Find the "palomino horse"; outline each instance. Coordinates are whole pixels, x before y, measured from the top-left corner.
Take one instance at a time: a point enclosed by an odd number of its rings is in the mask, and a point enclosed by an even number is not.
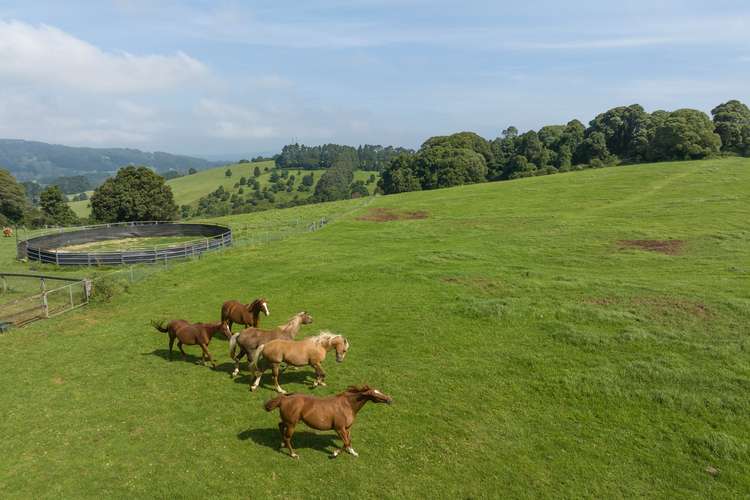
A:
[[[323,398],[300,394],[284,395],[279,396],[265,403],[264,407],[267,412],[279,407],[281,420],[278,425],[282,439],[281,447],[287,447],[292,458],[299,458],[292,447],[291,440],[296,424],[301,420],[309,427],[319,430],[335,430],[343,442],[345,451],[356,457],[358,453],[352,448],[350,431],[358,412],[368,401],[391,404],[394,398],[366,385],[361,387],[351,386],[345,391],[337,395]],[[335,458],[342,450],[337,448],[330,457]]]
[[[235,362],[235,369],[231,376],[236,376],[239,372],[239,364],[242,357],[254,351],[261,344],[277,339],[293,339],[299,331],[302,324],[311,324],[313,320],[312,316],[305,311],[296,314],[285,324],[277,327],[271,330],[267,330],[256,328],[247,328],[237,333],[233,334],[230,340],[230,356]],[[240,349],[239,355],[234,356],[238,345]]]
[[[169,359],[171,360],[174,341],[178,338],[178,347],[184,360],[186,354],[183,349],[183,344],[188,345],[199,345],[202,350],[202,358],[204,365],[207,359],[211,362],[212,366],[216,366],[213,358],[207,348],[208,345],[215,334],[221,331],[229,339],[232,333],[224,322],[212,323],[196,323],[192,324],[184,320],[171,320],[165,327],[163,322],[157,323],[152,321],[152,324],[158,331],[169,334]]]
[[[231,300],[223,303],[221,310],[221,321],[226,322],[231,330],[233,323],[236,323],[252,327],[258,327],[261,311],[267,316],[270,316],[266,298],[258,298],[251,303],[246,305],[235,300]]]
[[[326,385],[324,381],[325,373],[322,369],[321,364],[329,350],[336,349],[336,362],[342,362],[350,346],[348,340],[344,337],[324,330],[316,336],[297,341],[293,340],[277,339],[261,345],[253,352],[250,370],[256,378],[251,387],[252,391],[256,390],[260,382],[263,372],[270,366],[273,373],[275,388],[279,393],[287,393],[279,384],[279,366],[284,361],[287,365],[300,366],[309,365],[315,369],[316,379],[313,384],[313,388],[319,385]]]

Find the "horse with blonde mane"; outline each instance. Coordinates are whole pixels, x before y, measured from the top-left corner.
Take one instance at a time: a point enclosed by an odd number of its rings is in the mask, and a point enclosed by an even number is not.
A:
[[[336,349],[336,362],[342,362],[350,346],[349,341],[343,336],[326,331],[322,331],[318,335],[301,340],[295,340],[277,339],[261,345],[253,352],[249,371],[256,377],[250,388],[254,392],[259,384],[263,374],[270,366],[273,374],[275,388],[277,392],[284,394],[287,392],[279,385],[280,364],[284,362],[289,366],[303,366],[308,365],[314,368],[316,376],[313,386],[326,385],[324,381],[326,375],[321,366],[322,362],[325,358],[328,351]]]
[[[303,311],[294,315],[288,322],[273,329],[262,329],[250,327],[232,335],[229,342],[230,348],[230,356],[235,362],[235,368],[232,374],[233,377],[239,374],[239,364],[244,355],[248,355],[248,362],[250,363],[250,354],[261,345],[276,339],[294,339],[303,324],[311,324],[314,318],[308,313]],[[240,350],[239,355],[234,355],[239,347]]]

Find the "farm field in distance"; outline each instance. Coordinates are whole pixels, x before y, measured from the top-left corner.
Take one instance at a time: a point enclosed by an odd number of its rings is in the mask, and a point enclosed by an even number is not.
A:
[[[92,491],[103,497],[390,497],[584,497],[735,498],[750,494],[750,228],[750,159],[733,158],[617,167],[381,197],[320,229],[266,245],[239,247],[155,274],[112,299],[0,336],[3,355],[0,433],[5,438],[0,464],[0,498],[73,497]],[[394,397],[394,405],[365,405],[351,433],[359,457],[327,458],[338,439],[333,432],[316,433],[300,424],[293,439],[300,461],[279,450],[278,413],[265,413],[261,403],[275,396],[267,375],[257,393],[249,393],[247,364],[233,381],[226,341],[216,337],[208,347],[220,365],[215,371],[197,364],[199,349],[187,346],[190,359],[167,361],[167,337],[151,328],[150,320],[184,318],[193,321],[217,321],[223,300],[267,297],[271,314],[261,326],[279,325],[303,309],[315,318],[300,337],[326,329],[347,336],[352,346],[343,364],[326,358],[327,387],[311,390],[312,369],[283,372],[280,383],[291,392],[334,394],[351,384],[367,383]],[[363,202],[353,200],[213,219],[262,228],[274,221],[314,219],[333,207],[342,212]],[[1,267],[15,269],[13,238],[0,238]]]
[[[236,192],[234,186],[242,177],[251,178],[255,167],[259,167],[263,173],[258,179],[262,187],[270,184],[270,172],[264,172],[265,168],[271,169],[275,166],[273,160],[263,162],[226,165],[200,171],[195,174],[168,180],[167,183],[173,191],[175,202],[178,206],[185,205],[195,206],[200,198],[221,187],[230,192]],[[310,192],[301,193],[295,190],[300,185],[302,176],[313,173],[316,184],[325,169],[311,170],[300,170],[299,176],[296,169],[288,169],[291,175],[295,175],[294,190],[290,193],[282,192],[276,193],[277,201],[288,201],[297,195],[304,199],[314,192],[314,184]],[[89,199],[84,201],[71,201],[69,204],[78,217],[88,217],[90,213]],[[374,173],[377,178],[378,172],[356,170],[353,179],[365,181]],[[225,174],[227,169],[231,170],[233,175],[229,178]],[[368,188],[371,192],[375,185],[369,184]],[[86,193],[90,196],[93,191]],[[244,186],[246,191],[248,186]]]

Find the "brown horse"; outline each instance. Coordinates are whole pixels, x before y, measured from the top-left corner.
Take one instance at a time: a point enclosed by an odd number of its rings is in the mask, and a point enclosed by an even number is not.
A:
[[[279,367],[282,362],[294,366],[303,366],[308,365],[314,368],[316,376],[313,386],[326,385],[324,381],[325,373],[322,368],[321,364],[329,350],[336,349],[336,362],[342,362],[350,346],[349,341],[344,337],[324,330],[316,336],[297,341],[293,340],[277,339],[261,345],[253,352],[250,370],[256,378],[251,387],[252,392],[256,390],[260,382],[262,375],[270,366],[273,373],[275,388],[279,393],[287,393],[279,384]]]
[[[281,447],[287,447],[292,458],[299,458],[292,447],[291,440],[296,424],[301,420],[309,427],[319,430],[335,430],[343,442],[345,451],[356,457],[358,453],[352,448],[350,431],[359,410],[368,402],[392,404],[393,398],[366,385],[361,387],[351,386],[345,391],[337,395],[323,398],[300,394],[286,395],[279,396],[265,403],[264,408],[269,412],[278,407],[280,411],[281,420],[278,425],[282,439]],[[338,448],[333,451],[331,457],[335,458],[342,450]]]
[[[286,324],[280,325],[274,329],[270,330],[266,330],[257,328],[247,328],[237,333],[233,334],[230,340],[230,356],[235,362],[235,369],[232,374],[233,377],[239,374],[239,364],[242,357],[254,351],[261,344],[277,339],[293,339],[299,331],[302,324],[311,324],[313,320],[312,316],[306,312],[303,311],[293,316]],[[241,350],[238,356],[234,356],[238,346]]]
[[[163,321],[159,323],[153,322],[151,323],[158,331],[169,334],[169,358],[171,361],[174,341],[178,338],[178,347],[184,360],[186,354],[183,348],[183,344],[188,345],[199,345],[202,350],[202,360],[205,365],[206,359],[211,362],[212,366],[216,366],[213,358],[207,348],[208,345],[215,334],[221,331],[229,339],[232,333],[224,322],[212,323],[196,323],[192,324],[184,320],[171,320],[165,327]]]
[[[252,327],[258,327],[260,318],[260,313],[263,312],[266,316],[270,315],[267,303],[266,298],[259,298],[248,304],[243,304],[235,300],[231,300],[223,303],[221,310],[221,321],[227,323],[231,331],[234,322],[236,323]]]

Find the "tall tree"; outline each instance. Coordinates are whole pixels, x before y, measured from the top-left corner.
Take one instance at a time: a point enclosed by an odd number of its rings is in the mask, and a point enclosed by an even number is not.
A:
[[[98,222],[115,222],[145,220],[173,220],[177,214],[177,208],[175,204],[172,191],[163,178],[144,166],[129,166],[119,170],[115,177],[109,179],[96,189],[90,199],[92,219]]]
[[[62,191],[57,185],[47,187],[40,193],[40,208],[48,222],[46,223],[63,226],[74,225],[80,222],[78,218],[67,203],[67,200]]]
[[[414,158],[407,155],[401,155],[392,159],[387,168],[383,171],[381,179],[378,182],[378,187],[386,194],[391,194],[421,190],[421,185],[419,180],[413,167]]]
[[[485,181],[488,172],[485,158],[480,154],[470,149],[439,146],[432,146],[421,150],[414,158],[414,166],[415,174],[419,178],[422,189],[426,190],[481,182]]]
[[[0,168],[0,224],[15,223],[21,222],[29,208],[24,189],[8,171]]]
[[[588,135],[597,132],[603,134],[608,151],[621,159],[631,161],[639,161],[644,159],[648,143],[649,114],[638,104],[613,108],[596,116],[589,124]]]
[[[718,153],[721,145],[721,140],[718,134],[714,132],[714,125],[710,118],[703,112],[692,109],[680,109],[670,113],[655,130],[648,152],[649,158],[655,161],[678,160],[698,159],[707,157]]]
[[[743,155],[750,155],[750,108],[738,100],[731,100],[718,106],[711,111],[716,133],[721,137],[722,145],[722,150],[733,152]]]

